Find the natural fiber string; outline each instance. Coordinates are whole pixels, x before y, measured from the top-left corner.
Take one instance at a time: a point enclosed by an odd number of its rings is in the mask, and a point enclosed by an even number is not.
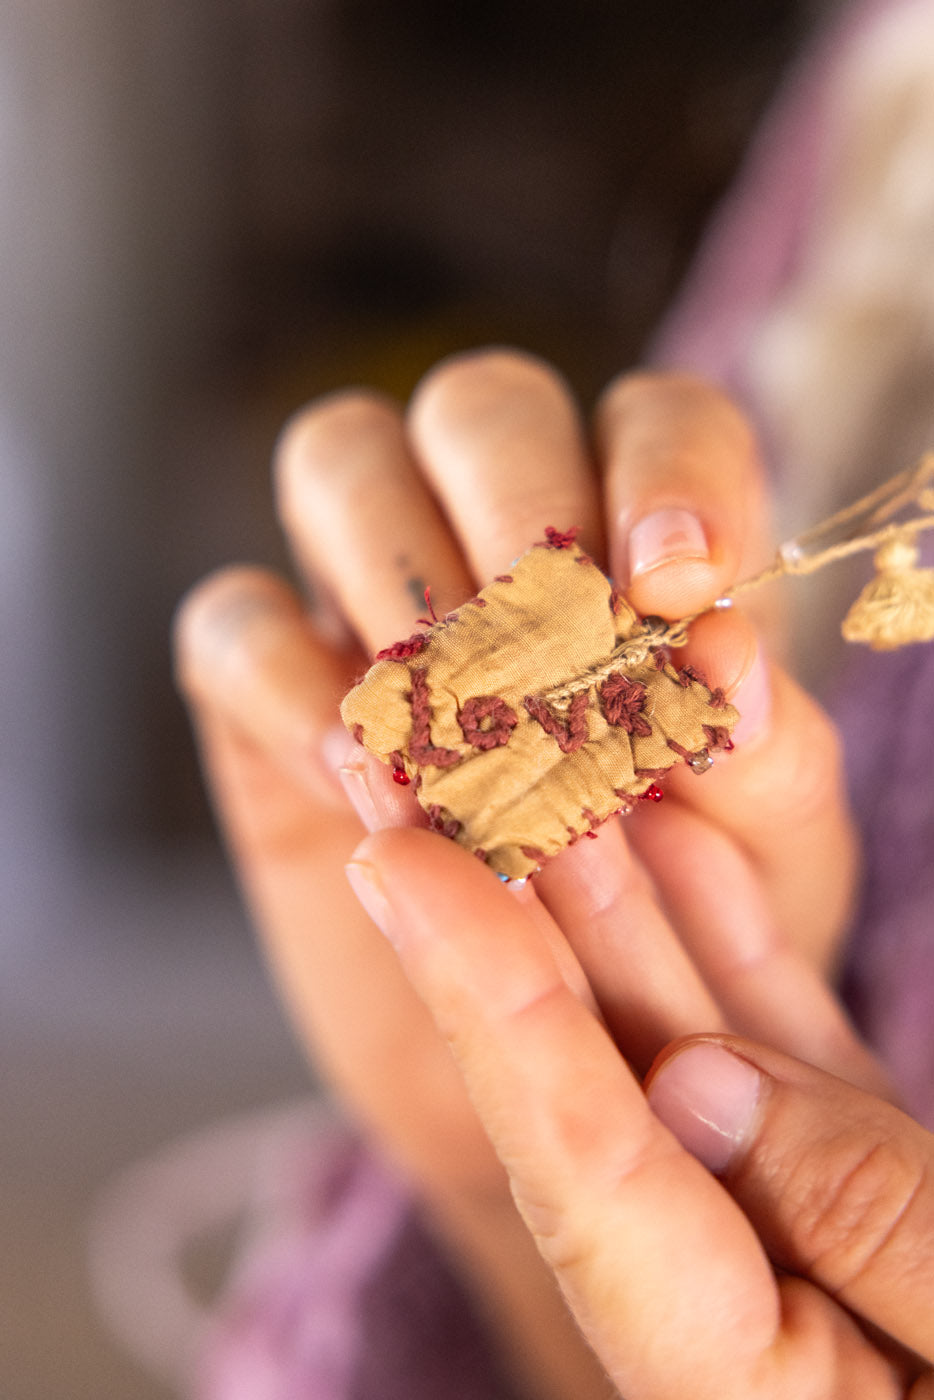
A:
[[[883,648],[934,638],[934,571],[915,569],[917,535],[934,527],[934,452],[926,453],[916,464],[780,547],[773,561],[759,573],[733,586],[709,607],[667,625],[659,618],[644,619],[641,630],[618,645],[603,664],[550,691],[544,699],[559,712],[568,706],[576,695],[603,682],[616,670],[639,667],[658,649],[685,646],[691,625],[705,613],[730,607],[736,598],[783,576],[808,576],[837,561],[875,547],[878,574],[855,603],[843,626],[844,638]],[[895,522],[891,518],[912,505],[929,512],[910,520]]]

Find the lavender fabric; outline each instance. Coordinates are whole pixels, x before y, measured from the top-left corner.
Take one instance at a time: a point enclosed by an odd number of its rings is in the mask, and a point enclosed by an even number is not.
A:
[[[865,842],[865,874],[861,907],[847,950],[845,991],[856,1021],[890,1069],[914,1115],[934,1130],[934,744],[931,733],[934,716],[934,649],[925,644],[885,656],[857,656],[832,706],[844,735],[853,801]]]
[[[198,1400],[430,1400],[515,1400],[461,1286],[421,1225],[418,1213],[396,1176],[348,1134],[320,1133],[297,1154],[294,1196],[281,1226],[247,1251],[203,1350],[194,1387]]]
[[[202,1371],[199,1400],[424,1400],[514,1400],[465,1298],[397,1182],[359,1146],[349,1143],[300,1228],[263,1267],[242,1274],[217,1322]],[[866,867],[862,902],[847,953],[844,988],[856,1019],[890,1067],[915,1115],[934,1128],[934,747],[930,735],[934,706],[934,649],[928,645],[889,656],[856,656],[831,705],[843,730],[856,813],[866,841]],[[820,173],[823,94],[843,44],[893,4],[872,0],[853,7],[793,74],[788,90],[752,150],[745,174],[702,252],[695,276],[657,339],[655,361],[693,369],[732,386],[754,414],[742,375],[743,353],[757,320],[794,272],[808,229]],[[899,715],[891,716],[893,696],[899,697]]]

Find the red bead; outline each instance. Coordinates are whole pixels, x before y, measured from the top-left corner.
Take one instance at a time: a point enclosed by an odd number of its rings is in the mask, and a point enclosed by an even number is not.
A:
[[[411,779],[403,767],[398,767],[393,769],[392,777],[395,782],[402,786],[410,785]]]
[[[639,795],[640,800],[646,800],[656,802],[662,801],[664,797],[664,792],[659,786],[653,783],[646,791]]]

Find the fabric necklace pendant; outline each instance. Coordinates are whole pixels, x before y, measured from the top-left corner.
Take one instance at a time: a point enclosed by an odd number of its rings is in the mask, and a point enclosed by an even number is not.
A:
[[[543,540],[466,605],[381,653],[363,680],[345,698],[341,713],[345,724],[365,747],[392,766],[395,782],[410,782],[433,827],[456,840],[506,878],[524,878],[564,847],[591,834],[611,816],[631,811],[639,798],[657,802],[663,795],[658,782],[678,763],[701,775],[712,766],[714,755],[729,748],[738,712],[692,668],[673,665],[670,648],[672,628],[658,618],[641,619],[575,541],[575,531],[548,530]]]

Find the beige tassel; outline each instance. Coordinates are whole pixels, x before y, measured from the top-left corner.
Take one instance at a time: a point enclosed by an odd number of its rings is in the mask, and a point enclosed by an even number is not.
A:
[[[877,575],[864,589],[849,611],[841,630],[845,641],[866,643],[876,650],[896,649],[902,645],[934,639],[934,569],[916,568],[919,552],[913,533],[908,532],[888,540],[878,549],[874,559]]]

